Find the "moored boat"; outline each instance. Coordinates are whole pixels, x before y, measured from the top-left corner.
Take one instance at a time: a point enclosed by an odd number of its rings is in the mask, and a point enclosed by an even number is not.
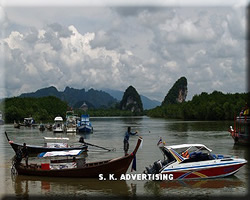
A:
[[[66,120],[65,127],[66,133],[75,133],[77,128],[76,121],[76,116],[75,116],[73,111],[67,111],[66,114]]]
[[[45,126],[48,131],[52,131],[53,129],[53,128],[52,124],[46,124]]]
[[[89,115],[88,114],[85,114],[81,115],[81,118],[78,124],[77,128],[79,132],[86,133],[91,133],[93,132],[93,128],[91,123],[89,119]]]
[[[26,144],[29,156],[30,155],[32,155],[37,154],[43,152],[57,151],[76,150],[80,150],[87,151],[88,146],[84,144],[74,145],[69,145],[66,141],[70,140],[68,139],[70,138],[52,138],[46,137],[45,136],[44,141],[45,139],[44,146],[32,145]],[[15,152],[19,151],[17,150],[23,147],[23,144],[18,143],[14,143],[16,142],[10,140],[7,134],[7,132],[5,132],[6,137],[9,143]],[[53,140],[57,142],[47,142],[50,141]],[[58,142],[59,141],[61,142]]]
[[[164,161],[159,160],[154,162],[153,166],[146,168],[145,174],[165,174],[168,176],[172,176],[171,179],[176,179],[180,180],[185,179],[198,179],[211,178],[224,177],[235,174],[241,167],[248,162],[244,159],[231,156],[219,155],[212,154],[209,148],[202,144],[183,144],[179,145],[165,146],[161,143],[159,147],[162,152],[164,156]]]
[[[40,131],[44,131],[45,129],[45,125],[41,123],[39,125],[39,129]]]
[[[29,118],[24,118],[24,119],[23,123],[19,124],[22,126],[29,127],[36,126],[35,121],[32,117],[27,117]]]
[[[14,128],[18,128],[19,130],[20,126],[20,123],[16,123],[16,121],[14,121]]]
[[[238,116],[234,120],[234,129],[231,125],[230,128],[228,131],[230,132],[231,136],[233,139],[235,144],[240,144],[247,145],[249,144],[249,140],[250,124],[250,119],[249,110],[247,107],[248,113],[247,111],[244,115],[244,112]]]
[[[56,177],[87,178],[98,178],[101,173],[103,177],[107,177],[111,174],[115,177],[120,177],[121,175],[126,173],[131,163],[134,158],[141,143],[142,139],[139,138],[136,146],[133,152],[125,156],[117,158],[100,161],[86,163],[81,159],[74,159],[74,158],[69,161],[64,160],[50,161],[50,163],[42,164],[30,164],[27,166],[21,163],[15,162],[14,166],[16,170],[19,175],[42,176]],[[76,150],[76,154],[70,154],[73,156],[80,154]],[[58,166],[59,163],[59,167],[54,167],[54,162]],[[64,155],[69,156],[69,152]],[[60,152],[62,156],[63,152]],[[58,156],[55,153],[54,156]]]
[[[80,119],[77,124],[77,128],[78,132],[83,133],[93,133],[93,128],[89,118],[89,115],[87,113],[88,107],[86,103],[84,102],[80,108],[81,109],[86,113],[84,114],[82,114],[80,118]]]
[[[56,116],[54,120],[53,131],[55,133],[62,133],[64,129],[63,120],[63,118],[59,116],[57,116],[57,118]]]

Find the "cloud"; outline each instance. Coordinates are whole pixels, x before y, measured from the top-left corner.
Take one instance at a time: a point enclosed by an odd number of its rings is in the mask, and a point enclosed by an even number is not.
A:
[[[188,84],[189,98],[204,91],[209,92],[216,90],[220,90],[224,92],[241,92],[245,91],[244,85],[238,85],[237,81],[245,81],[245,19],[243,8],[236,7],[232,8],[222,7],[203,8],[195,7],[180,8],[174,7],[94,7],[70,8],[42,8],[38,9],[28,8],[8,8],[5,17],[9,21],[5,22],[6,35],[0,42],[4,56],[6,84],[7,96],[15,96],[24,92],[28,92],[53,85],[62,90],[67,86],[78,88],[93,88],[97,89],[108,88],[120,90],[125,90],[129,85],[133,85],[139,92],[153,99],[162,100],[177,79],[183,76],[187,76]],[[39,16],[35,15],[39,12]]]
[[[104,47],[108,50],[118,49],[116,48],[120,47],[120,45],[119,38],[114,34],[110,31],[111,32],[106,32],[102,30],[99,30],[99,31],[95,33],[95,37],[91,42],[90,40],[90,44],[93,48],[100,47]]]

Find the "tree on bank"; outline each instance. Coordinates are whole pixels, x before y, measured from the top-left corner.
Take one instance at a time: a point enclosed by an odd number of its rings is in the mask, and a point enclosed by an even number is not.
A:
[[[234,119],[234,116],[238,115],[241,110],[245,105],[248,100],[249,93],[224,94],[221,92],[215,91],[210,94],[204,92],[199,95],[194,96],[191,101],[181,103],[177,104],[171,104],[159,106],[154,109],[148,111],[147,115],[151,117],[157,117],[178,119],[193,120],[230,120]]]
[[[49,121],[53,121],[55,117],[59,115],[63,117],[64,117],[68,107],[66,102],[62,101],[56,97],[50,96],[49,97],[35,98],[27,98],[29,97],[22,98],[14,97],[5,99],[2,103],[6,104],[5,105],[5,119],[6,123],[13,123],[14,119],[17,123],[18,121],[22,122],[25,117],[29,117],[32,116],[37,122],[42,121],[44,122]]]

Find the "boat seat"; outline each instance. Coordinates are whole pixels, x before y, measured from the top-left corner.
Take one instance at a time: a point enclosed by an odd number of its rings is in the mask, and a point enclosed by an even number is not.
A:
[[[162,166],[164,166],[168,164],[168,160],[167,159],[163,161],[162,162]]]
[[[217,155],[218,160],[219,159],[223,159],[225,157],[222,155]]]
[[[195,162],[209,160],[213,160],[214,158],[214,157],[207,153],[197,152],[192,152],[191,154],[190,152],[190,156],[189,159],[186,159],[182,162],[184,163],[191,162]]]
[[[211,156],[215,159],[218,157],[214,154],[211,154]]]

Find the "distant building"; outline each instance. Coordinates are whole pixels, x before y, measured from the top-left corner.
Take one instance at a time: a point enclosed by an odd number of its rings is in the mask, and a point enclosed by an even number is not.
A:
[[[88,109],[88,107],[86,103],[85,102],[81,105],[80,109],[84,110],[86,112]]]

